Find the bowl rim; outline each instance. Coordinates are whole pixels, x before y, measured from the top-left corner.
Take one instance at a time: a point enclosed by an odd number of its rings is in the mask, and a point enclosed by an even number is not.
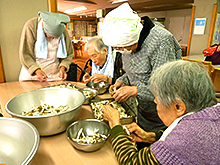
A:
[[[83,146],[88,146],[101,143],[106,142],[110,136],[110,130],[111,130],[108,124],[107,124],[103,121],[96,119],[81,119],[79,120],[78,120],[69,125],[67,129],[66,130],[66,136],[70,141],[75,143],[78,144],[82,145]],[[81,121],[96,121],[105,125],[106,125],[109,130],[109,132],[107,136],[106,135],[107,138],[99,142],[95,143],[91,143],[87,144],[83,143],[79,143],[71,139],[68,135],[69,130],[71,127]]]
[[[96,95],[91,98],[89,98],[90,99],[91,99],[95,98],[98,94],[98,90],[95,89],[95,88],[85,87],[87,88],[83,88],[79,89],[80,93],[82,91],[91,91]],[[88,98],[86,98],[84,99],[88,99]]]
[[[56,89],[67,90],[71,90],[75,92],[80,92],[82,95],[84,99],[83,98],[82,103],[78,104],[75,108],[74,110],[80,107],[84,102],[86,98],[85,97],[82,93],[82,92],[79,91],[74,89],[68,88],[41,88],[37,89],[25,92],[18,95],[10,99],[5,105],[6,112],[11,115],[14,116],[21,118],[35,119],[42,118],[47,118],[57,116],[68,113],[74,109],[70,109],[66,111],[55,114],[46,115],[38,116],[26,116],[19,114],[15,113],[11,111],[7,108],[9,103],[13,100],[17,98],[22,96],[23,95],[28,94],[26,93],[31,93],[35,91],[44,90],[52,90]]]
[[[101,87],[104,88],[105,88],[105,89],[109,87],[111,85],[107,83],[103,81],[102,81],[98,83],[95,83],[91,81],[87,83],[86,86],[92,89],[101,89],[99,88],[95,88],[94,85],[92,86],[89,84],[98,84],[102,83],[106,86]]]
[[[98,95],[102,95],[102,94],[106,93],[106,92],[110,86],[111,85],[105,82],[103,82],[95,83],[91,81],[87,83],[86,86],[92,89],[94,89],[98,91]],[[100,88],[100,87],[93,86],[95,85],[94,84],[97,84],[101,84],[99,83],[104,83],[104,86]],[[104,91],[101,91],[102,88]],[[89,84],[93,84],[91,85]]]
[[[23,160],[22,164],[29,164],[32,160],[38,150],[40,143],[40,137],[39,133],[37,129],[34,125],[29,122],[25,120],[20,119],[11,117],[0,117],[0,120],[6,120],[17,121],[25,124],[32,129],[33,132],[35,136],[33,137],[37,137],[34,140],[34,144],[32,148],[27,157]]]
[[[79,89],[79,91],[83,91],[85,90],[88,91],[86,90],[91,91],[98,92],[96,89],[88,87],[84,88]]]

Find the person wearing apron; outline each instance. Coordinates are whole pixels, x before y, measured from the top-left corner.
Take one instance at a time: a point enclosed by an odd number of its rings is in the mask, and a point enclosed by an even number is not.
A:
[[[113,98],[117,101],[125,101],[131,97],[136,97],[138,101],[137,124],[146,131],[151,132],[151,131],[156,132],[160,130],[164,130],[167,128],[159,117],[156,110],[156,105],[154,102],[154,97],[149,88],[149,80],[154,70],[169,61],[182,60],[182,51],[180,46],[174,36],[167,30],[161,26],[154,24],[148,16],[144,17],[141,24],[141,18],[131,8],[128,3],[124,3],[115,9],[109,12],[104,18],[102,31],[103,41],[106,45],[111,46],[122,53],[123,69],[127,72],[117,79],[113,89],[110,88],[109,92],[114,93]],[[139,149],[143,148],[146,145],[151,145],[144,143],[137,143]]]
[[[87,43],[85,47],[85,51],[87,52],[92,64],[91,74],[87,73],[83,76],[83,79],[84,83],[89,83],[87,82],[93,81],[94,83],[105,82],[109,84],[113,84],[117,78],[124,74],[124,72],[122,68],[121,56],[120,52],[112,51],[112,47],[108,47],[108,46],[104,44],[101,38],[97,36],[93,36],[95,37],[90,38]]]
[[[46,81],[62,80],[66,80],[67,76],[67,72],[72,61],[73,55],[73,49],[71,41],[68,33],[65,27],[66,23],[70,22],[70,19],[68,15],[49,12],[39,12],[39,17],[33,18],[27,21],[24,27],[22,32],[20,44],[19,55],[22,66],[21,71],[19,77],[19,81],[31,80]]]

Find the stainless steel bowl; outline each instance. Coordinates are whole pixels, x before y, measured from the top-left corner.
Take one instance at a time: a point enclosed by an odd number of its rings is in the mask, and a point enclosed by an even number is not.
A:
[[[78,90],[80,91],[84,94],[85,98],[85,102],[82,104],[86,105],[90,103],[90,100],[94,99],[98,94],[98,91],[94,89],[90,88],[83,88]]]
[[[110,135],[109,132],[110,132],[110,128],[105,122],[95,119],[83,119],[73,123],[68,127],[66,131],[66,135],[71,144],[77,149],[86,152],[90,152],[98,150],[103,147],[103,146],[107,140]],[[104,140],[103,141],[92,144],[89,144],[79,143],[73,140],[73,138],[76,139],[78,135],[78,133],[81,128],[83,128],[83,132],[85,136],[91,135],[94,131],[99,130],[99,133],[104,135],[108,137]]]
[[[108,89],[110,85],[109,84],[105,82],[95,83],[91,81],[85,85],[87,86],[98,91],[98,94],[104,94]]]
[[[36,128],[30,123],[26,121],[19,119],[12,118],[6,117],[0,117],[0,162],[9,165],[9,164],[14,165],[18,164],[20,165],[24,165],[29,164],[35,155],[37,151],[39,146],[40,138],[39,134]]]
[[[85,96],[80,92],[76,90],[67,88],[42,88],[36,90],[30,91],[19,95],[15,97],[8,101],[5,107],[7,112],[14,117],[23,119],[28,121],[32,123],[38,130],[41,136],[45,136],[52,135],[65,131],[70,124],[77,119],[80,113],[82,105],[85,100]],[[70,108],[66,111],[51,115],[39,116],[23,116],[22,111],[26,110],[30,110],[33,106],[38,107],[42,102],[54,106],[66,105]]]

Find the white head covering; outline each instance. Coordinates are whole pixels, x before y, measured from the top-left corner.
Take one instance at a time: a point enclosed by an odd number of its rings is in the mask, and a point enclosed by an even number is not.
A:
[[[106,45],[116,47],[120,47],[129,46],[134,44],[138,42],[141,30],[142,30],[143,26],[140,21],[141,21],[141,19],[131,8],[128,3],[125,3],[108,13],[104,19],[103,24],[102,34],[103,36],[103,40]]]

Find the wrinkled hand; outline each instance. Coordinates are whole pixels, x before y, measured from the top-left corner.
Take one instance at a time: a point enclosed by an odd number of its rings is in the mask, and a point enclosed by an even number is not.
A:
[[[111,85],[109,88],[109,92],[111,95],[112,96],[115,94],[116,90],[114,85]]]
[[[83,82],[87,84],[88,83],[91,81],[91,77],[87,72],[83,77]]]
[[[63,66],[61,66],[59,72],[59,73],[61,80],[66,80],[67,78],[67,74],[65,70],[67,69]]]
[[[135,86],[124,86],[120,87],[117,91],[116,89],[114,96],[113,94],[113,98],[117,101],[118,101],[122,102],[127,100],[128,98],[137,96],[137,87]]]
[[[111,85],[109,89],[109,92],[112,96],[116,91],[116,90],[123,86],[125,86],[125,83],[123,81],[119,81],[117,82],[113,85]]]
[[[93,83],[98,83],[104,81],[102,82],[106,82],[107,76],[102,74],[96,74],[92,76],[91,77],[91,81],[95,82]]]
[[[117,125],[120,125],[120,116],[119,111],[115,108],[114,108],[107,104],[103,109],[103,119],[109,122],[110,129],[111,128],[112,128]]]
[[[131,139],[135,142],[143,142],[152,143],[156,140],[156,136],[155,133],[151,132],[147,132],[145,131],[141,128],[135,123],[130,123],[132,124],[126,125],[126,126],[130,133],[130,135]]]
[[[46,81],[48,77],[47,76],[41,69],[37,69],[35,72],[36,75],[38,80],[41,82],[45,82]]]

